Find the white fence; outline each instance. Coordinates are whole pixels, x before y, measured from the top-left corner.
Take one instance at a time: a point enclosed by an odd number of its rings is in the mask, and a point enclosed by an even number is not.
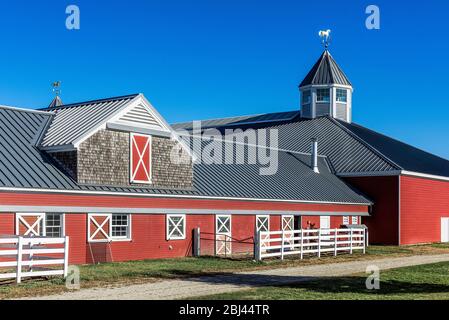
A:
[[[256,260],[260,261],[265,258],[274,257],[279,257],[283,260],[285,256],[298,255],[302,259],[307,255],[312,255],[320,257],[323,254],[332,254],[336,256],[340,253],[347,253],[352,254],[356,250],[361,250],[365,255],[366,249],[367,230],[363,228],[357,229],[353,227],[348,229],[326,229],[304,230],[259,232],[256,237],[255,254]]]
[[[0,279],[16,279],[17,284],[22,282],[22,278],[52,276],[62,276],[66,277],[68,268],[69,238],[53,238],[6,236],[0,237]]]

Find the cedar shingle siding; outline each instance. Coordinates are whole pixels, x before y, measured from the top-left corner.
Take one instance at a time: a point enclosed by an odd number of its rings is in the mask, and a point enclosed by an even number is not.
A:
[[[53,157],[58,160],[77,182],[81,184],[96,185],[123,186],[140,186],[142,185],[130,184],[130,140],[129,133],[103,130],[95,134],[80,145],[78,152],[53,153]],[[166,138],[153,137],[152,150],[152,168],[153,182],[152,186],[157,188],[188,189],[193,187],[193,170],[192,163],[179,164],[171,163],[170,159],[170,155],[176,142]]]

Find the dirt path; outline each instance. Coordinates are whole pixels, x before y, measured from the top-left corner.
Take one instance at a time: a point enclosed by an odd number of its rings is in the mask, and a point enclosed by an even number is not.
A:
[[[383,270],[418,265],[449,261],[449,254],[441,255],[428,255],[394,258],[388,258],[365,261],[360,261],[307,266],[291,268],[235,273],[217,276],[210,276],[181,280],[164,281],[153,283],[112,288],[85,289],[75,292],[66,293],[59,295],[41,297],[37,299],[50,300],[164,300],[188,298],[199,296],[237,291],[260,286],[266,286],[272,284],[286,284],[307,281],[317,277],[336,277],[365,272],[367,267],[374,265]]]

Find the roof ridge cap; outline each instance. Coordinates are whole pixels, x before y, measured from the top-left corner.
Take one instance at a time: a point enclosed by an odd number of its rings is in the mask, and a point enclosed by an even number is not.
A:
[[[0,109],[15,111],[22,112],[30,113],[34,113],[46,115],[50,115],[55,114],[51,111],[45,111],[38,109],[32,109],[17,107],[2,105],[0,105]]]
[[[68,104],[61,105],[61,106],[50,109],[47,107],[48,108],[38,109],[40,110],[44,112],[45,112],[45,110],[51,111],[52,110],[57,110],[74,107],[84,105],[96,103],[111,101],[116,100],[123,100],[127,98],[134,98],[142,94],[139,94],[141,93],[137,94],[134,94],[119,96],[92,100],[84,101]]]
[[[328,116],[325,118],[327,118],[337,125],[339,128],[355,139],[363,145],[375,153],[386,162],[400,170],[405,170],[402,167],[388,157],[386,156],[376,148],[371,145],[361,138],[356,134],[344,126],[335,119],[332,118]]]

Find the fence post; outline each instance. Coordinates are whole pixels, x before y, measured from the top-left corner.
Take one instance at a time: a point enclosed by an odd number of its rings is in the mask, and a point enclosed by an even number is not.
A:
[[[65,279],[68,275],[69,256],[69,237],[67,236],[65,237],[64,248],[64,277]]]
[[[334,256],[337,256],[337,241],[338,229],[335,229],[334,238]]]
[[[285,233],[284,228],[282,231],[281,242],[282,240],[281,245],[281,260],[284,260],[284,249],[285,249],[284,245],[285,237]]]
[[[23,237],[19,236],[18,238],[17,247],[17,260],[16,279],[16,283],[19,284],[21,283],[22,277],[22,270],[23,250]]]
[[[200,257],[201,253],[201,250],[200,245],[201,247],[200,240],[200,228],[195,228],[193,231],[193,256],[196,257]]]
[[[300,229],[300,236],[301,234],[300,243],[300,258],[302,261],[304,256],[303,249],[304,241],[303,236],[304,238],[304,233],[303,229]]]
[[[318,234],[318,258],[322,257],[321,256],[321,233],[322,229],[320,227]]]
[[[353,254],[353,230],[351,227],[350,232],[350,254]]]
[[[369,247],[369,231],[366,227],[365,229],[365,239],[366,247]]]
[[[262,260],[261,257],[261,245],[260,241],[261,241],[260,231],[258,230],[256,230],[254,238],[254,253],[255,259],[258,263],[259,262]]]
[[[366,229],[363,229],[363,234],[362,232],[363,238],[363,254],[367,253],[366,252]]]

